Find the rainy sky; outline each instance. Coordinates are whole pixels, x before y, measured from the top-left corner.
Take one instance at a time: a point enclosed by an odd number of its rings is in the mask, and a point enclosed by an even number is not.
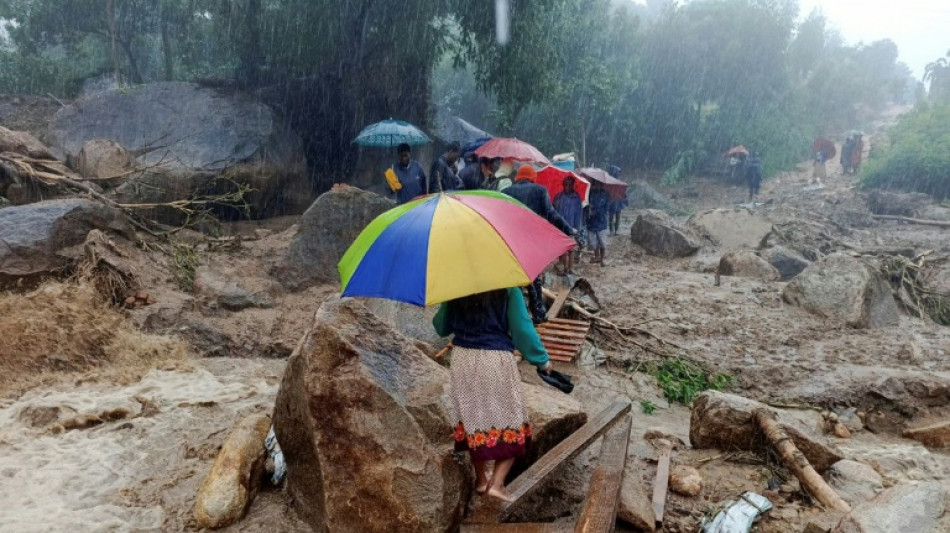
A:
[[[818,8],[824,13],[831,26],[838,30],[847,44],[869,43],[886,38],[893,40],[899,48],[900,60],[906,63],[918,78],[922,77],[926,64],[946,55],[950,47],[950,3],[945,0],[799,0],[801,18],[807,17],[813,9]],[[645,0],[631,0],[643,4]]]

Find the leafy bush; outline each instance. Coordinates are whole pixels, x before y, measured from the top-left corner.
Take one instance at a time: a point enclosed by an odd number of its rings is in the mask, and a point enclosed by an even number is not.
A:
[[[882,148],[875,147],[862,173],[862,186],[866,188],[884,188],[927,193],[941,199],[950,197],[950,103],[936,104],[920,104],[914,111],[903,117],[888,131],[889,145]]]
[[[669,359],[660,364],[651,373],[657,378],[667,400],[671,402],[677,402],[687,405],[701,392],[709,389],[716,390],[722,390],[730,386],[733,380],[732,376],[725,374],[712,374],[695,363],[678,359]]]

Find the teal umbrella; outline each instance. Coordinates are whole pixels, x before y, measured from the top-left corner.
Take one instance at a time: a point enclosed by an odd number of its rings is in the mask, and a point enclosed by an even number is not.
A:
[[[407,122],[389,119],[365,127],[354,140],[353,142],[361,146],[391,148],[404,143],[414,147],[432,142],[430,138],[418,128]]]

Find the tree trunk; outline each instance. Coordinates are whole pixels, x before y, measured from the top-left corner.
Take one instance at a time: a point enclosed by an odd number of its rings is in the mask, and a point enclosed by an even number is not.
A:
[[[265,58],[261,49],[260,26],[261,0],[247,0],[244,22],[245,41],[241,51],[241,75],[245,84],[254,85],[260,80],[260,66]]]
[[[107,13],[110,37],[115,79],[116,84],[120,84],[121,80],[119,62],[117,48],[116,30],[115,9],[114,0],[108,0],[107,5]]]
[[[174,78],[174,68],[173,53],[170,40],[169,29],[170,22],[169,17],[170,8],[166,7],[162,12],[161,29],[162,50],[164,65],[164,76],[166,81],[172,81]]]
[[[785,465],[793,472],[803,485],[820,503],[832,509],[844,512],[850,512],[851,508],[824,480],[814,469],[777,422],[773,419],[768,411],[760,408],[753,412],[755,420],[772,446],[776,449]]]
[[[124,40],[120,38],[117,38],[118,43],[121,45],[129,63],[131,83],[138,84],[143,83],[143,79],[137,63],[137,61],[132,50],[131,42],[131,38]]]

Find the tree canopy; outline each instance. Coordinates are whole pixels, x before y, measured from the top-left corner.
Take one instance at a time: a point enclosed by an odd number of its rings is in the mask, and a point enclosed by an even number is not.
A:
[[[652,0],[645,5],[610,0],[509,0],[510,41],[499,44],[495,34],[495,3],[460,0],[408,0],[401,2],[318,0],[0,0],[0,19],[5,20],[9,38],[0,48],[0,92],[54,94],[63,98],[77,94],[84,79],[107,74],[130,84],[164,80],[182,80],[250,90],[286,115],[306,142],[312,171],[318,181],[345,180],[356,159],[350,141],[364,124],[393,116],[425,126],[433,114],[434,102],[488,130],[526,138],[549,153],[574,150],[588,163],[680,169],[684,175],[736,142],[761,151],[767,168],[782,168],[805,156],[812,136],[859,127],[890,101],[907,98],[910,70],[897,62],[897,47],[889,40],[847,47],[817,12],[799,21],[796,0],[697,0],[686,3]],[[927,67],[932,93],[950,92],[945,57]]]

